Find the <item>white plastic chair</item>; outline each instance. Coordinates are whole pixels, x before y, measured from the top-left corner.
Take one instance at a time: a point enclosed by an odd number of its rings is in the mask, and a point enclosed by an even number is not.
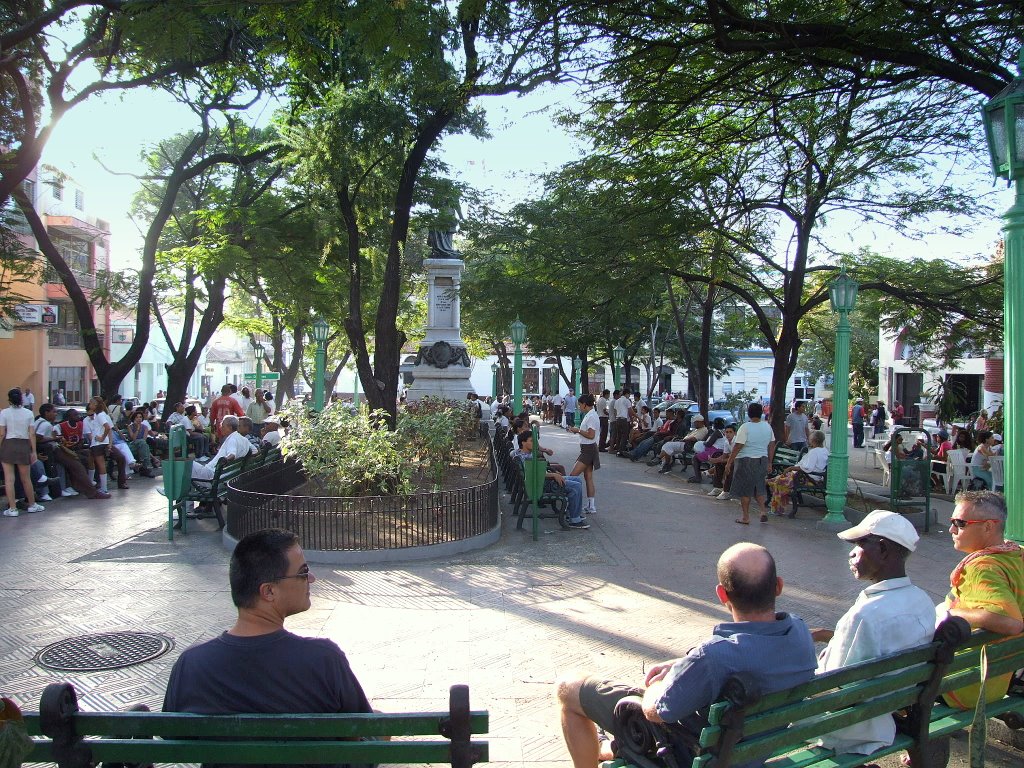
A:
[[[878,448],[875,452],[877,459],[881,462],[882,470],[882,487],[889,487],[891,483],[891,467],[889,457],[886,452]]]
[[[993,490],[1003,490],[1004,482],[1004,456],[1000,455],[994,455],[989,458],[990,470],[992,477]]]
[[[967,459],[968,449],[955,449],[946,452],[947,468],[945,483],[947,494],[953,495],[961,485],[964,491],[969,488],[971,476]]]

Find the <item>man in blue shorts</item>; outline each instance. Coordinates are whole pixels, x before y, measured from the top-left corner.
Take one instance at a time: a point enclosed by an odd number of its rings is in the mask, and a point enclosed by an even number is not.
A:
[[[575,768],[595,768],[599,761],[613,758],[608,746],[599,742],[597,726],[609,733],[615,733],[614,708],[620,699],[633,695],[641,696],[644,716],[653,723],[679,723],[695,737],[706,722],[707,707],[719,698],[726,679],[733,673],[744,672],[754,675],[765,693],[786,689],[812,679],[816,666],[815,648],[809,630],[798,616],[775,612],[775,600],[782,590],[782,579],[777,577],[774,559],[765,548],[751,543],[739,543],[726,550],[718,560],[716,596],[732,615],[733,621],[715,626],[712,638],[698,645],[681,658],[652,665],[641,688],[593,677],[564,678],[556,684],[563,733]],[[688,765],[693,755],[679,753],[686,747],[674,744],[681,765]]]

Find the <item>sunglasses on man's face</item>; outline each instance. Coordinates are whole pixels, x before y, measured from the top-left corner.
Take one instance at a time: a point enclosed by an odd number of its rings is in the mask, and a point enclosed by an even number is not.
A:
[[[950,525],[959,529],[959,530],[963,530],[969,525],[988,522],[999,522],[994,519],[966,520],[967,519],[950,518]]]

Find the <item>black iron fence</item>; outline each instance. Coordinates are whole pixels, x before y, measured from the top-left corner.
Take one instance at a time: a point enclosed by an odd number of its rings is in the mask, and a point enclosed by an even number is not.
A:
[[[497,526],[499,509],[497,478],[490,463],[490,480],[478,486],[402,496],[324,497],[299,495],[308,478],[301,464],[294,461],[280,461],[240,475],[228,484],[226,530],[236,540],[254,531],[272,527],[285,528],[298,534],[303,549],[326,551],[358,551],[411,548],[461,540],[485,533]]]

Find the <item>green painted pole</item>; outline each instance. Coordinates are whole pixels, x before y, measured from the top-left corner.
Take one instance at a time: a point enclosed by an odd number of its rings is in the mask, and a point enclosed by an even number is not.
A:
[[[325,393],[326,345],[318,343],[315,359],[314,398],[314,408],[318,413],[324,409]]]
[[[497,399],[498,395],[498,371],[496,366],[492,373],[492,398]]]
[[[358,371],[354,371],[353,376],[353,404],[358,406],[359,402],[359,382]]]
[[[1020,506],[1024,484],[1024,446],[1020,419],[1024,416],[1022,401],[1024,394],[1024,354],[1018,354],[1018,346],[1024,342],[1024,178],[1016,178],[1015,183],[1015,202],[1004,215],[1005,250],[1004,273],[1004,390],[1003,410],[1004,448],[1004,491],[1008,512],[1008,518],[1005,532],[1008,539],[1024,543],[1024,510]]]
[[[261,389],[262,377],[262,354],[258,354],[256,357],[255,386],[257,389]]]
[[[523,357],[520,343],[515,345],[514,359],[513,382],[513,407],[514,415],[521,414],[523,407]]]
[[[574,395],[577,399],[582,392],[581,385],[582,363],[578,358],[574,358]],[[576,418],[579,419],[579,411],[577,406]],[[568,425],[566,427],[576,426],[575,422],[574,424]]]
[[[844,513],[846,503],[849,465],[847,415],[849,392],[849,366],[851,329],[847,311],[840,311],[836,335],[834,366],[834,406],[826,489],[827,514],[818,524],[832,528],[849,526]]]

